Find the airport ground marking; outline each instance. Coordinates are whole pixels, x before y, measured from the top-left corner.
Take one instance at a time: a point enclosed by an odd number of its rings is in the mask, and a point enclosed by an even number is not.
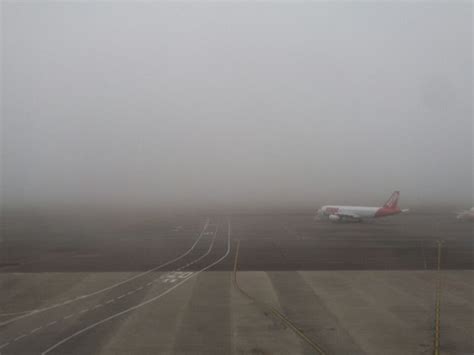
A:
[[[41,353],[41,355],[45,355],[49,353],[63,344],[70,340],[99,325],[140,308],[157,300],[161,298],[180,286],[192,278],[209,269],[216,265],[226,258],[229,254],[231,249],[230,237],[231,233],[231,226],[229,218],[228,220],[228,228],[227,249],[224,255],[217,260],[196,272],[187,278],[182,280],[168,289],[157,295],[147,300],[136,305],[114,314],[90,325],[78,331],[54,344],[50,347]]]
[[[13,340],[14,342],[18,341],[27,336],[26,334],[23,334],[17,337]]]
[[[233,282],[234,286],[239,292],[259,306],[260,308],[268,310],[275,316],[285,323],[296,334],[312,347],[318,354],[323,355],[327,355],[322,348],[310,339],[299,329],[283,314],[279,311],[273,306],[260,301],[252,296],[244,290],[240,286],[237,279],[237,270],[238,260],[240,245],[240,240],[237,240],[236,252],[235,255],[233,273]]]
[[[0,349],[1,349],[9,345],[10,343],[11,342],[7,342],[5,343],[1,345],[0,344]]]
[[[435,315],[434,338],[434,344],[433,355],[440,355],[440,314],[441,292],[441,257],[442,247],[443,241],[437,241],[437,260],[436,283],[436,292],[435,311]]]
[[[13,312],[5,313],[0,313],[0,317],[2,317],[18,315],[24,314],[32,312],[32,311],[28,310],[30,311]]]
[[[427,264],[425,252],[422,240],[420,243],[421,243],[421,248],[423,260],[424,267],[425,271],[427,268]]]
[[[210,245],[206,253],[202,255],[193,261],[186,265],[191,265],[199,261],[208,255],[211,251],[213,247],[217,234],[218,229],[217,227]],[[184,281],[190,278],[194,273],[189,271],[187,272],[181,272],[175,271],[165,275],[177,274],[179,278]],[[78,314],[84,313],[91,310],[87,308],[75,313],[73,313],[63,317],[63,321]],[[136,292],[140,289],[143,289],[143,286],[142,286],[134,290],[128,292],[116,298],[117,300],[130,295]],[[45,325],[44,327],[52,326],[59,321],[55,320]],[[105,302],[105,304],[109,304],[114,303],[115,299],[110,299]],[[96,309],[102,307],[104,304],[98,304],[91,308]],[[161,276],[153,280],[158,282],[163,276]],[[43,327],[44,326],[40,326],[42,327],[36,328],[35,332]],[[153,281],[147,284],[147,285],[151,285]],[[22,339],[21,335],[18,339]],[[178,280],[176,278],[173,282]],[[30,333],[34,333],[32,330]],[[12,340],[16,342],[16,339]]]
[[[35,333],[43,328],[41,325],[40,327],[38,327],[30,331],[31,334]]]
[[[96,295],[117,287],[121,285],[148,274],[159,269],[177,261],[188,255],[195,247],[201,239],[206,231],[209,225],[210,221],[208,217],[203,228],[198,237],[190,248],[186,252],[175,258],[169,261],[159,265],[153,268],[138,274],[102,289],[100,289],[91,293],[78,296],[74,298],[49,306],[43,308],[35,309],[30,311],[26,311],[22,314],[18,316],[3,322],[0,322],[0,327],[7,325],[14,322],[28,317],[35,314],[43,312],[65,305],[69,303]]]

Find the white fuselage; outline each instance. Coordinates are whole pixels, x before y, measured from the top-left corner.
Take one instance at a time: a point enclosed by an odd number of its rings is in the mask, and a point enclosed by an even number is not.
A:
[[[332,215],[338,214],[345,215],[352,215],[357,216],[360,218],[374,218],[376,214],[380,207],[351,206],[332,205],[323,206],[318,212],[319,216],[328,217]]]
[[[458,214],[457,218],[460,220],[469,221],[474,221],[474,208],[469,209],[471,210],[466,210],[459,213]]]

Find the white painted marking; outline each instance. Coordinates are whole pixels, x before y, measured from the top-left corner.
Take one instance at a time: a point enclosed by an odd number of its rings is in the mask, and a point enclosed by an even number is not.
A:
[[[99,308],[103,306],[102,304],[98,304],[94,306],[93,309],[95,309]]]
[[[143,289],[143,286],[141,286],[136,289],[138,291]]]
[[[198,237],[190,248],[186,252],[175,258],[148,270],[102,289],[100,289],[91,293],[82,295],[72,299],[68,300],[61,304],[57,304],[55,305],[29,311],[25,311],[25,314],[21,315],[0,323],[0,327],[14,322],[21,319],[26,318],[36,313],[44,312],[48,310],[53,309],[68,303],[74,302],[78,300],[90,297],[107,291],[115,288],[126,283],[160,269],[181,259],[191,253],[202,238],[205,232],[209,225],[209,217]]]
[[[43,328],[41,325],[40,327],[33,329],[30,333],[32,334],[42,329]]]
[[[188,263],[187,266],[191,265],[201,260],[209,254],[213,247],[217,234],[218,228],[216,228],[216,232],[208,249],[206,253],[201,256],[193,261],[193,262]],[[160,277],[154,280],[154,282],[158,281],[164,276],[160,276]],[[162,282],[167,282],[167,279]],[[168,274],[166,275],[172,275],[170,274],[172,273]]]
[[[32,311],[23,311],[21,312],[16,312],[4,313],[0,313],[0,316],[10,316],[22,314],[29,313]]]
[[[111,300],[108,300],[104,303],[109,304],[115,301],[114,300],[114,299],[109,299]]]
[[[13,340],[15,342],[27,336],[26,334],[23,334],[17,337]]]
[[[47,327],[51,326],[57,323],[57,321],[53,321],[49,323],[45,326]]]
[[[70,314],[63,317],[64,320],[65,318],[65,320],[70,318],[74,316],[74,314]]]
[[[148,284],[147,282],[147,286],[151,286],[153,282],[149,282]]]
[[[85,309],[81,309],[83,310],[79,311],[79,314],[87,312],[89,309],[87,308]]]
[[[118,295],[117,299],[121,299],[125,297],[127,295],[124,294],[119,296]]]
[[[219,259],[200,270],[194,273],[192,276],[182,280],[177,284],[171,287],[165,291],[150,299],[141,303],[110,316],[88,326],[78,331],[54,344],[43,352],[41,355],[45,355],[70,340],[87,331],[96,327],[101,324],[137,309],[142,307],[159,299],[172,291],[192,278],[209,269],[216,265],[226,258],[230,252],[230,248],[231,244],[230,242],[231,228],[230,222],[228,219],[228,234],[227,249],[225,254]],[[210,249],[207,251],[210,252]]]
[[[194,273],[192,272],[183,272],[180,276],[179,274],[179,278],[186,278],[192,275]]]
[[[135,290],[133,290],[128,292],[127,291],[127,295],[131,295],[131,294],[135,293]]]
[[[0,344],[0,349],[4,348],[10,344],[8,341],[7,343],[5,343],[1,345]]]

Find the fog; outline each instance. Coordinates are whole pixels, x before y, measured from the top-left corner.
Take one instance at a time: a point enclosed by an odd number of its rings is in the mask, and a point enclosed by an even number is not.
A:
[[[79,206],[188,208],[193,207],[315,208],[324,203],[382,204],[394,189],[401,190],[401,207],[431,204],[472,205],[473,178],[472,69],[472,2],[306,2],[302,3],[252,2],[4,2],[2,6],[2,94],[1,179],[3,207]]]

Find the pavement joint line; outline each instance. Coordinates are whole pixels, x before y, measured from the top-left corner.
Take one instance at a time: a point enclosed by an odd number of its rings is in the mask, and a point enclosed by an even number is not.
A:
[[[19,336],[14,339],[13,341],[15,341],[15,342],[27,336],[26,334],[23,334]]]
[[[326,355],[325,351],[317,344],[310,339],[296,326],[283,314],[279,311],[273,306],[265,303],[255,298],[242,289],[237,280],[237,270],[238,260],[240,245],[240,240],[237,240],[236,252],[235,255],[233,271],[233,283],[235,288],[243,295],[255,303],[259,307],[264,309],[268,309],[271,313],[282,321],[297,335],[305,341],[309,345],[321,355]]]

